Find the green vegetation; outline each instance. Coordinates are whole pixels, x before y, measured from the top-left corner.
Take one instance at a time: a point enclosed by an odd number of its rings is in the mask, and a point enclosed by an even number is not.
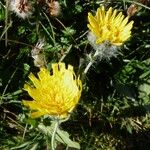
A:
[[[45,66],[50,70],[52,63],[61,61],[72,65],[77,75],[81,77],[83,86],[82,95],[78,104],[75,109],[71,112],[70,118],[66,122],[62,122],[60,126],[59,136],[55,137],[57,141],[57,150],[73,149],[72,147],[78,148],[78,142],[81,150],[130,150],[134,149],[139,150],[150,150],[150,39],[150,4],[149,0],[135,0],[137,1],[121,0],[114,1],[108,0],[59,0],[57,6],[49,5],[54,1],[34,0],[30,1],[26,0],[19,1],[30,3],[29,7],[25,12],[25,16],[18,16],[16,12],[12,8],[13,0],[1,0],[0,3],[0,113],[0,150],[51,150],[51,144],[52,128],[51,119],[46,116],[35,119],[30,118],[30,110],[22,104],[22,100],[28,99],[32,99],[23,88],[25,83],[29,82],[28,75],[32,72],[36,75],[40,67]],[[113,57],[108,60],[96,60],[84,76],[83,73],[90,59],[90,54],[93,53],[93,49],[88,40],[87,35],[89,30],[87,26],[88,22],[88,12],[96,13],[97,8],[102,4],[105,6],[107,11],[109,7],[122,12],[125,16],[129,15],[129,21],[133,20],[134,22],[130,39],[123,44],[120,48],[117,57]],[[25,9],[22,7],[19,13]]]

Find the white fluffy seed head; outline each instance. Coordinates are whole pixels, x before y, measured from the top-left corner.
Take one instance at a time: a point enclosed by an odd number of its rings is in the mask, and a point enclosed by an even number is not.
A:
[[[44,54],[43,51],[43,47],[45,44],[44,40],[39,40],[39,42],[37,42],[36,46],[32,49],[31,54],[31,55],[34,60],[34,64],[36,67],[40,67],[39,68],[44,66],[45,64]]]
[[[61,9],[60,5],[58,1],[53,1],[49,3],[47,3],[49,7],[50,15],[56,17],[60,15],[61,13]]]
[[[92,47],[93,47],[94,51],[92,57],[94,60],[101,60],[103,59],[110,60],[110,58],[114,57],[118,57],[117,56],[119,52],[118,51],[118,46],[116,46],[112,44],[108,41],[106,41],[100,44],[96,44],[96,36],[91,32],[89,32],[87,36],[89,42]]]
[[[32,7],[31,3],[27,0],[11,0],[10,3],[10,7],[9,5],[10,11],[14,12],[17,16],[23,19],[28,18],[30,15],[31,17],[32,11],[31,13]]]

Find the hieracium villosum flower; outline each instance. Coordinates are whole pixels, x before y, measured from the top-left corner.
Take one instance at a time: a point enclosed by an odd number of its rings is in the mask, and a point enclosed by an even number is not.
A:
[[[120,46],[131,36],[131,30],[133,26],[133,21],[129,22],[128,23],[129,18],[124,16],[121,11],[119,14],[115,8],[114,12],[111,6],[106,12],[104,6],[100,6],[97,10],[96,14],[94,17],[89,11],[88,16],[88,21],[89,21],[88,25],[87,25],[90,31],[89,32],[87,36],[89,42],[95,51],[90,53],[88,56],[91,62],[91,64],[97,60],[99,61],[103,59],[110,60],[111,57],[115,57],[118,55]]]
[[[100,8],[98,8],[95,16],[94,16],[90,13],[88,13],[88,18],[89,24],[87,25],[90,30],[94,35],[96,38],[96,44],[100,44],[106,41],[108,41],[112,43],[114,45],[119,46],[123,44],[131,35],[131,30],[133,25],[133,21],[132,21],[128,23],[129,18],[124,16],[121,11],[118,15],[116,8],[113,12],[113,10],[111,6],[106,12],[104,6],[100,6]]]
[[[52,74],[45,68],[40,68],[40,70],[38,74],[38,78],[36,78],[32,73],[28,76],[32,82],[34,86],[34,87],[29,84],[25,84],[24,88],[29,94],[33,99],[32,101],[23,100],[24,105],[29,107],[32,111],[31,116],[32,118],[36,118],[45,115],[47,115],[61,119],[67,118],[69,114],[74,108],[78,102],[80,98],[82,89],[82,84],[80,79],[76,77],[76,76],[71,65],[68,65],[68,68],[66,68],[64,63],[55,63],[53,64],[52,65]]]

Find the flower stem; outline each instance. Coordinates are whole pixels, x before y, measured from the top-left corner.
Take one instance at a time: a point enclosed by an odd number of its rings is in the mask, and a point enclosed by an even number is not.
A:
[[[89,69],[92,65],[94,62],[95,61],[90,61],[86,67],[84,71],[84,75],[85,74],[87,73]]]
[[[55,140],[55,136],[58,128],[59,122],[57,121],[56,120],[55,124],[52,136],[51,141],[51,149],[54,150],[55,150],[55,144],[54,146]]]

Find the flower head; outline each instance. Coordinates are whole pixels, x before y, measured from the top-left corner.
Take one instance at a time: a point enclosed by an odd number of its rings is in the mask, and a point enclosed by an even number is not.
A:
[[[32,49],[31,54],[31,55],[34,60],[34,64],[35,66],[40,68],[44,66],[45,64],[45,60],[44,56],[43,49],[45,42],[44,44],[44,39],[40,39],[37,43],[35,47]]]
[[[118,46],[112,44],[108,41],[106,41],[101,44],[95,44],[96,42],[96,38],[93,34],[92,32],[89,32],[87,36],[87,37],[89,41],[89,42],[95,51],[93,53],[93,51],[89,54],[92,56],[90,56],[92,60],[97,61],[102,61],[100,60],[104,59],[109,61],[111,59],[109,58],[116,57],[117,57],[119,48]]]
[[[121,11],[118,15],[116,9],[113,11],[111,6],[106,12],[104,6],[101,6],[101,7],[97,9],[96,15],[94,16],[90,13],[88,13],[88,18],[89,24],[87,25],[91,32],[95,35],[96,39],[96,44],[100,44],[106,41],[108,41],[112,43],[114,45],[119,46],[123,44],[131,35],[131,30],[133,25],[133,21],[132,21],[128,23],[128,17],[125,17]]]
[[[32,14],[31,11],[32,7],[30,2],[28,1],[30,0],[11,0],[10,3],[10,10],[14,12],[15,14],[16,12],[16,16],[17,15],[23,19],[27,18],[28,17]]]
[[[59,2],[54,0],[55,1],[47,2],[48,8],[49,6],[49,11],[51,16],[55,17],[59,16],[61,12],[61,8]]]
[[[49,115],[53,117],[57,117],[61,119],[67,117],[70,112],[71,112],[78,102],[81,95],[82,88],[82,84],[80,79],[76,77],[73,70],[73,67],[69,64],[67,70],[64,63],[55,63],[57,64],[52,64],[52,70],[53,72],[51,76],[49,72],[46,68],[41,68],[38,74],[38,78],[37,78],[31,73],[29,76],[30,80],[33,82],[34,86],[33,88],[31,85],[25,84],[24,88],[34,100],[33,101],[29,101],[23,100],[24,105],[29,107],[33,111],[31,115],[32,118],[36,118],[45,115]]]

